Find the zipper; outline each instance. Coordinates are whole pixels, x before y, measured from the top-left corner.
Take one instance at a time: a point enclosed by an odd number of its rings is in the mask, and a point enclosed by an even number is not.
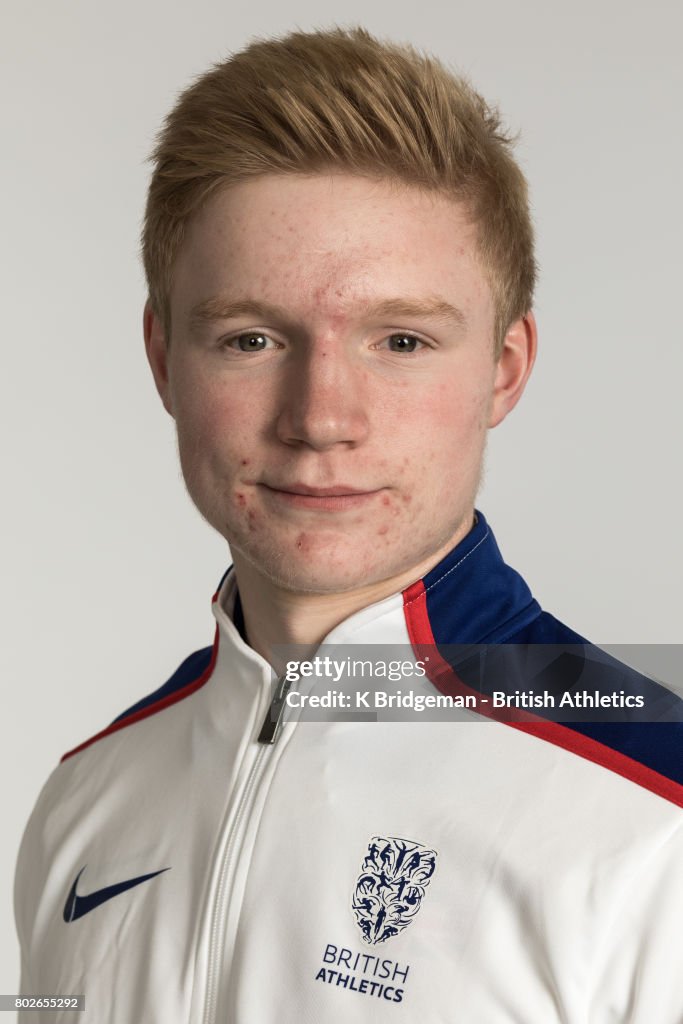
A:
[[[289,679],[286,674],[279,681],[265,717],[258,738],[258,743],[269,744],[274,744],[279,736],[282,728],[286,703],[286,698],[294,681],[299,679],[298,674],[294,679]]]
[[[237,806],[220,867],[218,886],[213,910],[209,945],[206,998],[203,1019],[204,1024],[215,1024],[216,1003],[219,986],[219,974],[224,957],[227,902],[229,897],[231,879],[235,873],[233,869],[238,855],[244,825],[253,804],[253,798],[275,744],[282,730],[287,695],[294,681],[283,676],[278,682],[273,696],[270,702],[257,739],[258,747],[250,770]]]

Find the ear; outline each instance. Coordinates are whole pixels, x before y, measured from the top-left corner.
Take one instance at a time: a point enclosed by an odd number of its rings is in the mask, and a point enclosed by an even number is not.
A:
[[[537,348],[537,329],[534,314],[530,311],[525,316],[514,321],[507,330],[502,349],[496,368],[490,414],[488,426],[491,428],[497,426],[517,404],[524,390],[535,361]]]
[[[171,395],[168,367],[168,346],[166,336],[160,319],[154,312],[148,300],[144,306],[143,321],[143,330],[146,353],[152,372],[158,393],[167,412],[172,416],[174,416]]]

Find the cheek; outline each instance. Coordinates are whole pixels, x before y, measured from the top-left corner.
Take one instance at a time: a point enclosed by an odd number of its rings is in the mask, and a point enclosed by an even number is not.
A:
[[[445,443],[448,438],[457,439],[473,438],[486,430],[491,389],[480,382],[478,386],[460,387],[452,386],[447,383],[440,385],[431,405],[430,422],[432,434],[441,434]]]
[[[176,417],[178,449],[182,471],[189,493],[202,512],[213,522],[220,508],[226,509],[231,506],[238,516],[255,528],[248,489],[236,486],[240,478],[249,473],[249,468],[255,461],[254,452],[245,449],[245,432],[240,430],[223,404],[208,400],[181,407]]]
[[[218,387],[200,379],[195,381],[189,380],[176,402],[176,419],[179,441],[185,451],[186,457],[193,462],[203,460],[209,462],[221,457],[231,464],[249,466],[252,455],[247,450],[246,442],[249,435],[249,408],[240,394],[228,395],[226,387]]]
[[[189,492],[198,508],[220,533],[245,537],[249,534],[258,535],[268,525],[249,485],[243,483],[260,461],[258,447],[259,425],[253,422],[254,403],[237,394],[226,399],[225,389],[205,387],[186,395],[177,412],[178,446],[183,475]]]
[[[422,485],[416,492],[415,504],[420,504],[420,497],[425,491],[440,492],[452,487],[477,468],[481,460],[487,432],[490,399],[488,390],[482,388],[472,393],[471,388],[460,388],[444,383],[435,388],[422,406],[423,413],[416,418],[417,427],[411,471]],[[405,503],[410,504],[409,493]]]

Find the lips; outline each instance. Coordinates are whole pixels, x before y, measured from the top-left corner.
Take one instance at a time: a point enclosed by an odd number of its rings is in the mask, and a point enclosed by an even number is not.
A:
[[[385,489],[364,490],[344,484],[325,487],[314,487],[297,482],[295,483],[261,484],[267,498],[282,506],[328,512],[339,512],[357,508],[371,501]]]
[[[298,483],[291,484],[263,484],[270,489],[280,492],[298,495],[305,495],[313,497],[331,497],[351,495],[358,495],[376,493],[378,489],[367,489],[355,488],[349,485],[342,484],[329,487],[314,487]]]

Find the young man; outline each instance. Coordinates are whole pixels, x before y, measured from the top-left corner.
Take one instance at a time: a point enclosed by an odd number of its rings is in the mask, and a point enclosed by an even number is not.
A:
[[[163,404],[175,421],[187,489],[206,520],[228,540],[234,564],[214,595],[215,642],[187,659],[167,683],[63,758],[43,790],[24,836],[17,868],[16,907],[25,992],[86,993],[86,1013],[99,1022],[450,1021],[477,1024],[631,1021],[675,1024],[683,1013],[683,991],[674,963],[683,893],[678,703],[667,691],[610,662],[537,605],[521,577],[504,563],[484,516],[474,509],[487,431],[501,422],[521,397],[535,358],[534,258],[525,184],[495,115],[470,88],[430,59],[357,31],[302,34],[255,44],[196,81],[170,114],[156,150],[142,245],[150,295],[143,319],[147,354]],[[382,692],[446,698],[466,711],[462,719],[368,723],[345,713],[355,686],[333,690],[310,670],[328,651],[360,653],[368,663],[387,649],[403,652],[401,682],[383,683]],[[321,692],[339,700],[333,716],[312,724],[296,711]],[[377,686],[361,686],[360,717]],[[553,720],[567,693],[571,720]],[[296,644],[298,668],[282,652]]]

